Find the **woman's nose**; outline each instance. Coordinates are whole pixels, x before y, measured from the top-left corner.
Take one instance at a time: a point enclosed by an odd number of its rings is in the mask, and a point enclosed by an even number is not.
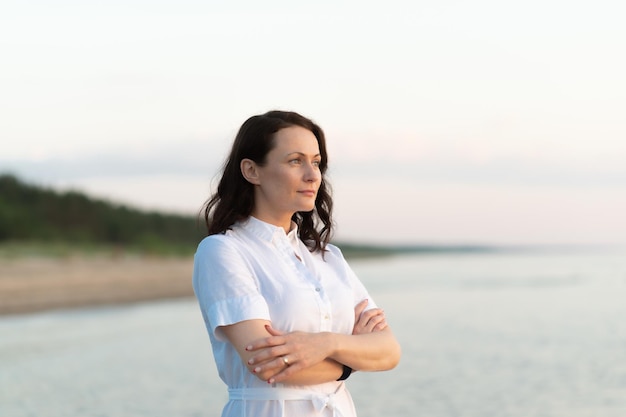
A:
[[[308,164],[307,169],[305,175],[305,180],[308,182],[315,182],[321,180],[321,173],[318,166],[313,164]]]

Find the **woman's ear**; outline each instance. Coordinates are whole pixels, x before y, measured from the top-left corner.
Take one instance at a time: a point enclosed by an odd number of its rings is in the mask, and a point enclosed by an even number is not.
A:
[[[243,176],[246,180],[252,184],[256,185],[260,185],[258,172],[257,168],[257,164],[253,161],[249,159],[242,159],[240,166],[241,172]]]

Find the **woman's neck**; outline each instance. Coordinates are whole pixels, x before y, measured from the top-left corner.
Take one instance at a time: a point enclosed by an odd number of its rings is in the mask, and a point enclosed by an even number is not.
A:
[[[281,217],[264,215],[257,212],[254,212],[250,215],[259,220],[272,225],[283,228],[287,235],[293,227],[292,220],[292,216],[286,217]]]

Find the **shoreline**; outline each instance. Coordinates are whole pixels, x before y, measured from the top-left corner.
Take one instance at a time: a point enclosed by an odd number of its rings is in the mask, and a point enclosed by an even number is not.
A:
[[[194,295],[192,285],[193,257],[178,257],[116,256],[102,257],[32,258],[2,259],[0,263],[0,316],[41,312],[60,309],[127,304],[144,301],[189,297]]]

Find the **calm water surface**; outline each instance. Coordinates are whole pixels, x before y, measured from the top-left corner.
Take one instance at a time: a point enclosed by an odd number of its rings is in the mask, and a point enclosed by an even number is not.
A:
[[[403,347],[403,360],[395,370],[383,373],[357,373],[347,381],[361,417],[396,416],[451,417],[624,417],[626,408],[626,251],[606,251],[412,256],[353,261],[353,266],[387,316]],[[195,300],[181,300],[111,308],[86,309],[0,318],[0,417],[44,416],[49,417],[97,416],[114,417],[218,416],[227,396],[213,364],[208,339]]]

